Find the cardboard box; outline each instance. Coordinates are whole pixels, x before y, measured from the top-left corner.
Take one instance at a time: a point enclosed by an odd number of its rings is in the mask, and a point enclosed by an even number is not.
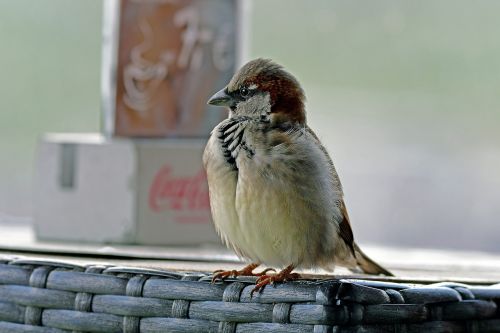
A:
[[[206,143],[205,139],[134,140],[130,139],[105,139],[101,134],[47,134],[39,143],[37,152],[35,182],[35,210],[34,214],[37,236],[41,239],[109,243],[126,243],[154,245],[190,245],[204,243],[221,243],[215,232],[211,219],[206,178],[202,165],[202,153]]]

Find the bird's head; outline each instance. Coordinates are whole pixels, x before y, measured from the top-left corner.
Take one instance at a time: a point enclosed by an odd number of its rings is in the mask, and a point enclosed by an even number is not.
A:
[[[244,115],[254,117],[266,118],[272,122],[290,122],[300,124],[305,124],[306,118],[304,104],[305,98],[304,93],[299,83],[295,77],[283,69],[283,67],[268,59],[263,59],[259,58],[251,61],[244,65],[233,77],[226,87],[212,96],[207,103],[213,105],[229,107],[233,115]]]

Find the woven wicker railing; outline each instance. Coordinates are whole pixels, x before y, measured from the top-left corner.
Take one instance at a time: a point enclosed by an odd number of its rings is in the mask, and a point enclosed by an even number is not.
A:
[[[0,260],[0,332],[38,332],[42,333],[71,332],[257,332],[453,332],[500,332],[500,284],[489,286],[468,286],[463,284],[445,283],[430,285],[412,285],[373,281],[335,280],[290,282],[269,287],[251,297],[251,280],[233,280],[222,283],[211,284],[208,276],[201,274],[183,274],[153,270],[114,267],[69,265],[64,263],[27,260]]]

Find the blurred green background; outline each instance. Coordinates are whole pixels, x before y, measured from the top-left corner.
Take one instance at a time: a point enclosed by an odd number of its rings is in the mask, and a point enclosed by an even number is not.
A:
[[[250,57],[269,57],[284,65],[298,77],[306,91],[309,122],[330,151],[342,179],[355,234],[359,241],[392,245],[478,249],[499,251],[500,212],[500,38],[499,1],[432,0],[410,1],[252,0],[250,25]],[[101,0],[0,0],[0,157],[0,221],[28,220],[32,213],[31,188],[36,139],[44,132],[94,132],[100,129],[100,77],[102,6]]]

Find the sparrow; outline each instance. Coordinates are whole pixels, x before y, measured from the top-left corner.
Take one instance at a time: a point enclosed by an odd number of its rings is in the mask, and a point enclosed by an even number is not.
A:
[[[352,269],[359,269],[368,274],[393,275],[364,254],[354,239],[339,177],[327,151],[306,121],[304,92],[296,78],[273,60],[259,58],[246,63],[232,78],[225,88],[213,95],[207,104],[229,108],[228,118],[219,123],[212,131],[203,154],[203,162],[207,176],[211,209],[214,225],[223,242],[241,258],[250,263],[241,270],[215,271],[212,281],[240,275],[259,276],[252,292],[261,291],[266,285],[300,278],[298,274],[291,272],[296,268],[321,268],[332,271],[337,264]],[[260,265],[283,268],[278,273],[268,274],[271,268],[259,273],[252,272]]]

